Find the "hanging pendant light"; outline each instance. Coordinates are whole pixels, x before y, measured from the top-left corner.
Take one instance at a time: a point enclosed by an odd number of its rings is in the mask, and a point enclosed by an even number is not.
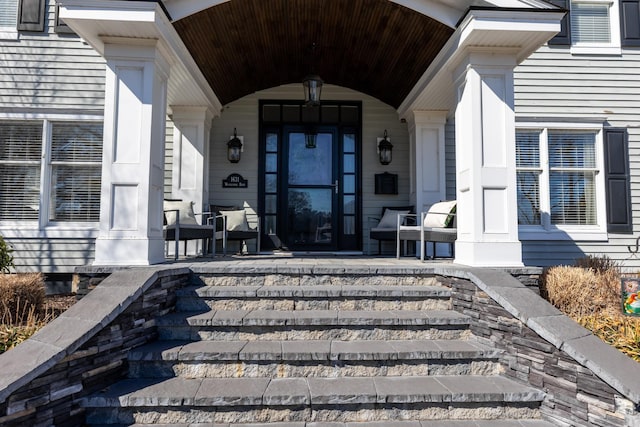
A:
[[[320,105],[321,94],[323,83],[324,83],[320,76],[316,74],[313,71],[303,79],[303,84],[305,100],[305,105],[310,106],[316,106]],[[314,70],[314,66],[317,62],[317,56],[316,45],[314,42],[310,49],[310,62],[312,65],[312,70]]]
[[[310,74],[304,78],[303,83],[304,90],[305,94],[305,105],[310,106],[316,106],[320,105],[321,91],[322,91],[323,81],[318,75],[314,74]]]

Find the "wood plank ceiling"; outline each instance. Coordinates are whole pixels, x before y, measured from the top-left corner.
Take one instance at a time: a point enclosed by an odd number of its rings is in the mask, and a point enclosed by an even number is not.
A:
[[[221,102],[226,104],[256,91],[284,84],[301,82],[304,76],[312,72],[319,75],[326,83],[344,86],[370,95],[397,108],[404,99],[455,30],[435,20],[387,0],[231,0],[177,21],[173,24]],[[315,56],[312,48],[315,43]]]

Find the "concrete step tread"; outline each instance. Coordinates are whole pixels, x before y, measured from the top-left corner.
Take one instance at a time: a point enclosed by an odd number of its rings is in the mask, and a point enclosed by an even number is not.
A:
[[[542,420],[532,419],[507,419],[505,420],[445,420],[423,421],[381,421],[359,422],[282,422],[241,424],[235,423],[179,424],[154,424],[155,427],[554,427],[554,424]],[[141,427],[148,426],[148,424],[134,424],[129,427]]]
[[[308,310],[290,311],[268,310],[210,310],[202,312],[182,312],[174,313],[161,317],[157,320],[158,326],[208,326],[212,327],[231,326],[354,326],[362,325],[403,326],[444,325],[468,325],[470,317],[451,310],[387,310],[383,311],[371,310]]]
[[[193,342],[173,341],[158,341],[132,350],[129,354],[129,361],[179,361],[183,362],[214,361],[337,361],[396,360],[471,359],[497,359],[501,352],[474,340],[362,340],[350,341],[328,340],[272,341],[241,341],[197,341]]]
[[[194,286],[182,288],[176,292],[179,297],[209,298],[346,298],[362,297],[391,298],[410,298],[414,297],[425,298],[448,298],[452,295],[450,288],[443,286],[379,285],[298,285],[264,285],[248,286]]]
[[[202,378],[194,379],[178,377],[167,379],[131,379],[123,380],[98,393],[83,399],[83,407],[106,408],[165,406],[169,407],[182,406],[203,407],[332,405],[379,404],[385,403],[400,404],[439,402],[456,403],[541,402],[545,394],[541,391],[500,376],[472,376],[390,377],[293,378]]]

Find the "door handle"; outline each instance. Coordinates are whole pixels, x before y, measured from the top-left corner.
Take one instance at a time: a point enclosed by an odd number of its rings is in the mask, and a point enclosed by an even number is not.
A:
[[[336,179],[334,184],[333,185],[335,189],[335,194],[339,194],[339,181],[340,180]]]

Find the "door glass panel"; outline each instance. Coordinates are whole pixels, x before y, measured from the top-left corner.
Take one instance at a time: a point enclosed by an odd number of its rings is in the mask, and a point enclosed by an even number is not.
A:
[[[266,172],[277,172],[277,154],[268,154],[266,155],[265,164]]]
[[[317,133],[316,148],[307,148],[305,144],[305,137],[304,133],[291,133],[289,137],[289,185],[333,185],[332,170],[333,159],[332,154],[332,135],[325,133]]]
[[[275,214],[277,211],[277,196],[273,195],[269,195],[265,196],[265,213],[268,214]]]
[[[353,216],[345,216],[344,219],[344,227],[343,234],[346,235],[354,235],[355,233],[355,217]]]
[[[354,173],[355,171],[355,155],[351,154],[345,154],[344,157],[344,172],[347,173]]]
[[[288,212],[288,226],[290,239],[294,245],[306,245],[322,243],[331,243],[332,239],[332,205],[333,189],[315,188],[297,188],[295,189],[289,189]]]
[[[354,214],[355,212],[355,196],[344,196],[344,213],[347,214]]]
[[[345,175],[343,178],[343,192],[346,194],[351,194],[355,193],[355,175]]]
[[[355,136],[350,134],[346,134],[345,136],[344,134],[343,151],[346,153],[354,153],[355,151]]]
[[[265,191],[269,193],[276,193],[277,191],[277,175],[275,174],[267,174],[265,177]]]
[[[278,150],[278,135],[274,133],[268,133],[266,137],[266,151],[269,152],[277,152]]]

